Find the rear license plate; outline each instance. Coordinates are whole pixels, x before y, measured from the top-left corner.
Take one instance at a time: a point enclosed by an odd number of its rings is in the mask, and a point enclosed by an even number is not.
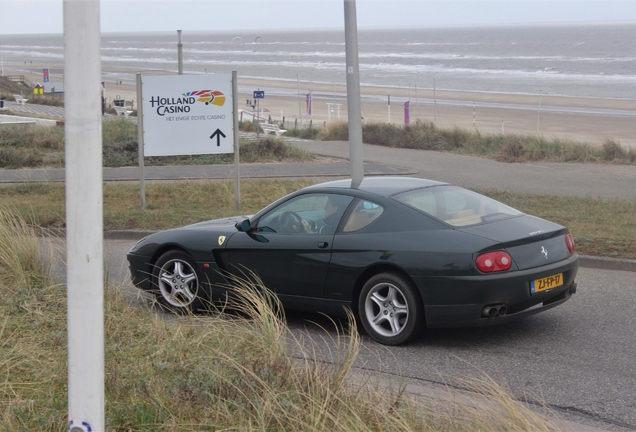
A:
[[[535,280],[531,282],[531,293],[536,293],[548,290],[563,285],[563,274],[557,274],[551,276]]]

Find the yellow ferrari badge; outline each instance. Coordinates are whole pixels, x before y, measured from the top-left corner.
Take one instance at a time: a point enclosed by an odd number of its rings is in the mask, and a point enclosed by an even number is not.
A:
[[[219,236],[218,241],[219,246],[223,245],[224,241],[225,243],[226,237],[227,236]]]

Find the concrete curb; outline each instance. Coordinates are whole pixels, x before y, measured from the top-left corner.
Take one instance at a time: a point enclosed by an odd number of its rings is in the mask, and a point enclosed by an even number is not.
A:
[[[636,272],[636,260],[633,260],[617,258],[600,257],[580,255],[580,266],[584,267],[611,270],[616,270]]]
[[[615,270],[636,272],[636,260],[617,258],[601,257],[581,255],[579,263],[581,267],[609,270]],[[147,230],[113,230],[104,232],[104,239],[113,240],[139,240],[155,232]],[[42,236],[53,236],[62,238],[65,237],[65,229],[43,229],[38,233]]]

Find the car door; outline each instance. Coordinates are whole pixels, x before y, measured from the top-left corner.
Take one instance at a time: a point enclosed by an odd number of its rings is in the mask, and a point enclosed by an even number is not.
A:
[[[238,274],[252,272],[259,276],[267,287],[281,296],[323,297],[327,274],[331,257],[334,234],[331,230],[324,230],[324,220],[329,216],[330,221],[336,220],[338,224],[352,198],[348,196],[320,193],[309,193],[297,196],[286,201],[253,222],[249,231],[236,233],[228,241],[227,247],[231,272]],[[326,215],[325,208],[332,209],[329,204],[338,201],[338,213]]]

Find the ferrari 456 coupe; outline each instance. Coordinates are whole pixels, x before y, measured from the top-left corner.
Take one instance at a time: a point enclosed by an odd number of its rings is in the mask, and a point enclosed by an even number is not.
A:
[[[565,303],[576,290],[575,278],[578,268],[578,254],[574,252],[574,239],[566,227],[521,212],[490,198],[457,186],[428,180],[404,177],[369,177],[356,184],[349,180],[332,181],[304,188],[274,202],[253,216],[218,219],[152,234],[139,241],[127,254],[133,283],[141,289],[155,293],[159,301],[171,308],[194,310],[206,303],[223,300],[231,291],[228,275],[244,277],[246,270],[259,277],[266,287],[275,293],[285,308],[339,315],[350,309],[369,336],[382,344],[397,345],[413,339],[425,328],[492,325],[532,315]]]

